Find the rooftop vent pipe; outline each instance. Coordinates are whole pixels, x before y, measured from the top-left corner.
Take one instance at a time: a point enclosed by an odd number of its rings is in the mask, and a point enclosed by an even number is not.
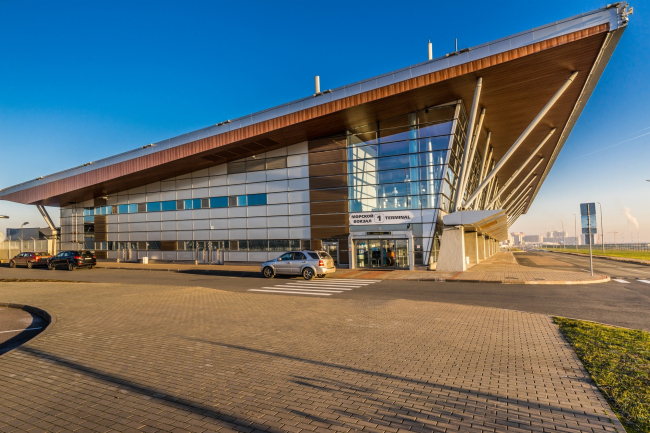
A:
[[[321,93],[320,90],[320,78],[319,76],[315,76],[315,94],[317,94],[317,95]]]
[[[429,39],[428,46],[428,60],[432,60],[432,44],[430,40]]]

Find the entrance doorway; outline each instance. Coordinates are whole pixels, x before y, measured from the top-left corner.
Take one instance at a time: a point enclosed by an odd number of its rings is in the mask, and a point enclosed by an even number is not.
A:
[[[332,258],[336,267],[338,267],[339,263],[339,242],[322,242],[322,250],[328,253]]]
[[[354,252],[356,255],[356,267],[361,268],[405,269],[409,269],[408,239],[358,239],[354,241]]]

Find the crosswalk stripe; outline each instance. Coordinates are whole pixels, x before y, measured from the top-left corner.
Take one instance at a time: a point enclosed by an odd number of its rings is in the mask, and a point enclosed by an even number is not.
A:
[[[324,293],[308,292],[288,291],[272,290],[254,289],[250,289],[247,291],[258,292],[266,292],[277,293],[294,294],[315,295],[326,296],[330,296],[334,293]]]
[[[613,280],[618,282],[621,283],[629,283],[628,281],[620,279],[613,279]]]
[[[373,280],[353,279],[341,279],[329,278],[324,279],[327,281],[341,281],[358,282],[375,283],[383,281],[381,280]]]
[[[365,282],[345,281],[340,281],[318,280],[306,281],[293,280],[293,282],[299,282],[307,284],[333,284],[352,285],[356,285],[361,286],[374,284],[372,283]]]
[[[310,287],[290,286],[281,285],[277,285],[272,287],[262,287],[266,289],[273,288],[290,289],[294,290],[315,291],[322,291],[342,293],[344,291],[353,289],[344,289],[332,287],[325,287],[322,289]]]
[[[641,279],[637,281],[645,283],[650,284],[650,281],[648,280]]]
[[[307,287],[321,287],[325,286],[332,287],[356,288],[360,288],[364,286],[346,285],[338,285],[326,283],[313,284],[307,283],[294,283],[288,282],[290,283],[282,283],[282,285],[289,285]]]

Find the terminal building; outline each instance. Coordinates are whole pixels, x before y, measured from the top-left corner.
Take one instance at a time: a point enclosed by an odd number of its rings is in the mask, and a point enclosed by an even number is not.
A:
[[[528,210],[595,87],[627,25],[631,11],[625,2],[617,4],[436,58],[421,63],[331,90],[317,89],[308,97],[243,117],[225,120],[200,130],[0,190],[0,199],[38,206],[48,221],[43,205],[61,207],[60,249],[93,249],[99,259],[197,260],[201,262],[245,261],[258,263],[295,249],[327,249],[340,267],[412,269],[416,266],[436,266],[441,270],[463,270],[491,255],[508,236],[509,227]]]

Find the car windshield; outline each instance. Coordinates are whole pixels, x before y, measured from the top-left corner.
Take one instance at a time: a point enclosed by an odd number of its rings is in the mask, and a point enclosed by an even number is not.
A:
[[[82,251],[82,257],[91,257],[93,256],[92,252],[88,251]]]
[[[42,252],[38,252],[34,254],[37,256],[44,256],[49,255],[48,253]]]
[[[321,251],[318,253],[320,256],[320,258],[325,259],[331,259],[331,258],[328,253]]]

